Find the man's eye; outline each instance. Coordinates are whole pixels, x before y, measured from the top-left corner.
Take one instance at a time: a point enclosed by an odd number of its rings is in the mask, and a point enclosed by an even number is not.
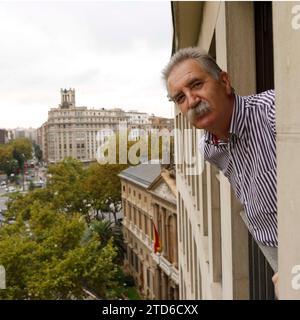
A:
[[[192,89],[196,89],[202,87],[203,83],[204,82],[197,81],[199,82],[195,82],[191,87]]]
[[[174,98],[175,102],[175,103],[179,104],[183,103],[185,99],[185,95],[180,95]]]

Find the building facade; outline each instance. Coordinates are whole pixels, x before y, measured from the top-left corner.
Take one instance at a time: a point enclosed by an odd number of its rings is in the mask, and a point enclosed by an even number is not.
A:
[[[126,112],[119,108],[111,109],[92,109],[85,107],[76,106],[74,89],[61,89],[61,102],[58,108],[51,108],[48,114],[48,121],[38,129],[37,139],[39,144],[42,149],[45,161],[54,163],[60,161],[66,157],[72,157],[84,162],[94,161],[97,156],[97,149],[111,133],[120,130],[124,130],[124,126],[128,131],[128,139],[135,142],[143,132],[149,132],[151,128],[150,116],[146,113],[135,111],[130,111]]]
[[[279,245],[278,249],[265,247],[256,242],[249,231],[241,206],[235,197],[226,178],[214,167],[202,160],[198,150],[199,139],[203,133],[192,128],[179,109],[175,108],[175,126],[178,130],[175,137],[177,198],[178,214],[180,295],[180,299],[274,299],[274,290],[271,278],[274,273],[279,270],[279,299],[300,299],[299,234],[300,217],[297,212],[299,207],[298,187],[299,173],[297,161],[299,153],[299,117],[297,80],[299,73],[298,59],[300,48],[300,15],[297,16],[297,2],[212,2],[202,2],[172,2],[173,32],[173,52],[185,47],[198,46],[206,50],[214,57],[221,68],[229,73],[232,85],[239,95],[247,95],[273,88],[276,92],[278,175],[278,207]],[[182,134],[185,129],[190,129],[186,135]]]
[[[0,144],[4,144],[8,143],[8,131],[5,129],[0,129]]]
[[[8,143],[12,140],[16,138],[15,137],[14,130],[12,129],[0,129],[0,143],[3,144]]]
[[[159,164],[142,164],[135,167],[131,167],[125,170],[120,173],[122,191],[123,223],[123,228],[126,251],[124,266],[127,271],[133,275],[136,284],[142,296],[148,299],[179,299],[179,294],[178,283],[179,279],[178,268],[177,220],[176,207],[175,184],[174,180],[170,178],[167,172],[162,172]],[[158,241],[161,248],[157,252],[154,248]],[[155,237],[155,228],[159,237]]]
[[[172,131],[174,128],[174,120],[173,118],[171,119],[160,117],[155,116],[151,116],[149,120],[150,120],[151,124],[151,128],[154,129],[158,130],[167,129],[168,131]]]
[[[14,139],[22,138],[26,138],[33,142],[37,142],[37,129],[33,128],[17,128],[10,130],[12,131],[12,135]]]
[[[49,161],[48,160],[48,138],[47,140],[48,134],[48,124],[46,121],[42,126],[37,129],[37,143],[40,147],[42,151],[42,160],[45,162]]]

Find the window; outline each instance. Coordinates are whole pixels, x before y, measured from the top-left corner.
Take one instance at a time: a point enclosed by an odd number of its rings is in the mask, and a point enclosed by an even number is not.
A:
[[[134,252],[135,261],[134,259],[135,264],[134,262],[134,267],[136,272],[139,272],[139,262],[138,257]]]
[[[147,236],[148,234],[148,218],[145,214],[144,216],[144,232]]]
[[[126,207],[126,202],[124,199],[122,204],[124,216],[125,218],[127,216]]]
[[[138,212],[138,226],[141,231],[142,229],[142,218],[143,214],[139,211]]]
[[[131,206],[129,203],[128,210],[128,217],[131,222],[132,219],[131,210]]]
[[[133,268],[134,262],[134,253],[130,248],[130,264]]]

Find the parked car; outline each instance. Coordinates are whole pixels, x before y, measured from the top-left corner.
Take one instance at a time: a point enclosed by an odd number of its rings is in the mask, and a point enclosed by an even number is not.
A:
[[[34,188],[43,188],[44,186],[44,182],[42,181],[38,182],[33,182],[33,184]]]
[[[16,192],[17,191],[15,187],[11,186],[10,186],[6,188],[6,191],[9,192]]]

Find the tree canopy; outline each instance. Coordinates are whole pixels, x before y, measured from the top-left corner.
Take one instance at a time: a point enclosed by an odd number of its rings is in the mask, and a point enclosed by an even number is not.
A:
[[[3,226],[0,230],[0,264],[6,267],[6,290],[0,290],[0,299],[82,299],[85,295],[83,289],[87,288],[93,291],[102,298],[106,298],[110,289],[114,287],[115,283],[114,279],[118,268],[114,262],[117,252],[111,240],[105,246],[101,246],[99,239],[93,237],[83,243],[82,240],[86,227],[85,223],[78,214],[71,215],[59,214],[52,209],[36,201],[28,207],[30,212],[27,221],[18,216],[15,224]]]
[[[24,138],[20,138],[10,142],[9,144],[0,144],[0,171],[2,171],[9,176],[13,173],[15,174],[19,171],[24,169],[24,162],[32,158],[32,143],[28,139]]]
[[[106,210],[109,203],[118,203],[121,199],[119,179],[117,175],[124,166],[116,165],[99,166],[97,163],[85,168],[81,162],[74,159],[68,158],[60,163],[49,166],[47,187],[41,189],[37,189],[26,194],[18,194],[11,196],[5,216],[8,223],[0,228],[0,264],[6,268],[6,290],[0,290],[0,298],[5,299],[80,299],[86,297],[85,288],[103,299],[113,298],[119,285],[118,278],[120,274],[120,260],[122,248],[122,235],[118,226],[108,221],[91,221],[90,213],[93,209]]]

